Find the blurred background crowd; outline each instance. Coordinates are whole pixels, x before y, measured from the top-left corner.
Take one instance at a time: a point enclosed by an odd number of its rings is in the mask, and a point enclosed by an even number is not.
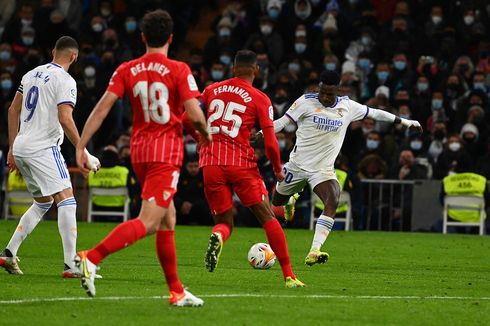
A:
[[[7,109],[23,74],[38,65],[50,61],[50,52],[57,38],[64,34],[74,36],[80,43],[79,59],[70,72],[78,82],[78,101],[73,115],[80,131],[113,72],[120,63],[142,55],[145,50],[140,39],[139,20],[148,9],[162,8],[168,10],[175,20],[174,37],[170,56],[188,62],[201,90],[211,83],[230,77],[234,52],[246,47],[258,53],[260,72],[254,84],[271,98],[278,119],[302,93],[317,91],[318,75],[325,70],[335,70],[341,77],[340,93],[369,106],[389,111],[402,117],[419,120],[424,128],[422,135],[368,119],[351,123],[336,167],[348,172],[350,185],[355,187],[361,179],[441,179],[459,167],[490,178],[490,60],[490,2],[483,0],[246,0],[237,1],[159,0],[149,1],[127,0],[52,0],[30,1],[0,0],[0,146],[5,154],[8,148],[7,125]],[[182,223],[211,223],[210,216],[203,216],[203,211],[207,211],[203,193],[202,178],[198,168],[197,145],[191,137],[185,137],[186,158],[181,175],[176,202]],[[107,149],[118,153],[119,163],[131,169],[129,141],[131,129],[131,109],[124,99],[114,107],[90,146],[97,154]],[[255,144],[258,164],[270,191],[274,185],[274,174],[260,144]],[[286,162],[295,141],[294,127],[277,134],[282,160]],[[187,34],[205,18],[209,23],[205,38],[193,43]],[[63,144],[63,152],[69,166],[75,166],[73,148]],[[237,205],[237,213],[247,222],[247,211]]]

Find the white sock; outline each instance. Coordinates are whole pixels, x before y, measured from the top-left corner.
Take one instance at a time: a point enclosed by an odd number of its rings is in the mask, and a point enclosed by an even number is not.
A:
[[[24,214],[19,221],[18,225],[11,238],[6,248],[9,249],[13,256],[15,257],[20,246],[24,240],[34,229],[41,220],[44,215],[49,209],[54,201],[43,203],[39,203],[35,201],[32,205]]]
[[[63,248],[64,256],[64,263],[71,268],[73,267],[73,260],[75,256],[76,252],[77,229],[76,216],[76,211],[77,205],[76,201],[74,197],[70,197],[63,200],[57,204],[58,208],[58,227],[60,235],[62,239]]]
[[[321,214],[317,221],[315,229],[315,232],[312,243],[311,250],[320,250],[323,244],[326,240],[334,224],[334,219],[330,217]]]

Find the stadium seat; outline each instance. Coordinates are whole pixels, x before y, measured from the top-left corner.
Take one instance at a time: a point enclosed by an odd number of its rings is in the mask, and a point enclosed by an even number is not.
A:
[[[444,197],[443,222],[443,234],[447,234],[447,227],[449,226],[460,227],[475,226],[479,227],[479,235],[484,235],[485,219],[485,209],[484,198],[476,196],[453,195],[449,195]],[[480,217],[479,221],[471,222],[464,222],[452,220],[449,220],[448,215],[448,209],[452,209],[467,210],[475,210],[480,212]]]
[[[343,190],[340,194],[338,206],[340,206],[345,203],[347,204],[347,210],[345,213],[345,217],[335,217],[335,222],[341,222],[345,223],[344,231],[350,231],[352,224],[352,211],[351,198],[349,193]],[[318,218],[315,214],[315,203],[320,200],[316,194],[312,192],[311,203],[310,227],[310,230],[313,230],[315,226],[315,223]]]
[[[130,202],[127,187],[105,188],[89,187],[88,213],[87,222],[92,222],[94,216],[122,216],[123,221],[127,221],[129,217],[129,204]],[[111,210],[98,210],[94,208],[93,199],[94,194],[96,196],[125,196],[124,204],[117,209],[119,207],[111,207],[110,206]]]

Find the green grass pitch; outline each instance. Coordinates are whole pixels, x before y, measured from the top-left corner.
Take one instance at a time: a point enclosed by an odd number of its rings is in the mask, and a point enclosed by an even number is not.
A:
[[[307,288],[285,289],[278,263],[269,271],[254,270],[249,266],[246,258],[249,247],[255,242],[267,242],[263,229],[236,228],[224,248],[217,269],[212,273],[205,271],[203,259],[211,227],[177,227],[176,239],[181,280],[192,292],[206,300],[203,308],[172,308],[167,303],[167,289],[155,253],[154,237],[149,237],[126,249],[107,258],[101,265],[102,280],[96,281],[97,297],[93,299],[86,297],[77,279],[61,279],[62,263],[61,241],[58,234],[56,222],[44,221],[25,242],[19,252],[20,266],[26,275],[16,276],[0,271],[0,325],[266,325],[490,325],[490,237],[410,233],[354,232],[333,232],[326,243],[331,258],[327,265],[308,267],[302,263],[310,244],[312,233],[306,230],[286,230],[293,266],[298,277],[307,284]],[[93,246],[111,230],[115,224],[79,223],[78,248],[83,249]],[[14,221],[0,221],[0,247],[5,246],[16,225]]]

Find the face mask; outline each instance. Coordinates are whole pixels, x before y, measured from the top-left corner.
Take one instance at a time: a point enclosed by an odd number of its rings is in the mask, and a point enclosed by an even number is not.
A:
[[[448,145],[449,149],[453,152],[457,152],[461,148],[461,144],[458,142],[453,142]]]
[[[441,109],[443,104],[443,100],[441,99],[432,99],[432,108],[436,110],[437,110]]]
[[[268,14],[270,18],[275,19],[279,16],[280,12],[279,9],[275,8],[271,8],[269,9],[268,10]]]
[[[137,25],[136,21],[126,21],[125,25],[127,33],[128,32],[134,32],[136,30],[137,26]]]
[[[304,43],[295,43],[295,51],[299,54],[304,53],[304,52],[306,49],[306,44]]]
[[[0,61],[6,61],[10,60],[11,56],[11,53],[8,51],[0,51]]]
[[[473,85],[474,90],[479,90],[486,91],[486,88],[485,83],[481,82],[475,82]]]
[[[21,19],[21,22],[23,26],[26,26],[27,24],[27,26],[32,24],[32,20],[25,19]]]
[[[187,143],[186,145],[185,143],[185,148],[187,153],[190,154],[195,154],[197,151],[197,143]]]
[[[475,141],[475,137],[465,137],[463,138],[466,143],[473,143]]]
[[[374,130],[373,128],[369,128],[363,127],[361,128],[364,135],[365,135]]]
[[[389,75],[389,72],[385,71],[379,71],[378,73],[377,71],[377,76],[379,80],[383,82],[386,81]]]
[[[380,141],[376,140],[367,139],[366,144],[367,149],[372,150],[373,150],[377,149],[379,145],[379,142]]]
[[[468,16],[464,16],[464,21],[466,25],[471,25],[474,21],[475,20],[474,16],[470,15],[466,15]]]
[[[111,15],[111,10],[106,8],[102,8],[100,12],[103,17],[107,17],[107,16]]]
[[[358,60],[358,64],[361,69],[366,69],[370,68],[370,60],[368,59],[362,58]]]
[[[336,67],[336,64],[334,63],[325,63],[324,65],[326,70],[331,71],[335,71]]]
[[[428,153],[432,158],[436,158],[442,153],[443,149],[442,144],[441,144],[437,142],[432,142],[430,146],[429,145]]]
[[[22,42],[27,46],[31,46],[33,44],[34,40],[34,38],[32,37],[22,37]]]
[[[281,139],[279,140],[278,141],[280,150],[284,150],[286,147],[286,141],[285,139]]]
[[[224,72],[221,70],[211,70],[211,75],[214,81],[215,80],[222,80],[224,76]]]
[[[352,6],[353,5],[357,4],[359,0],[349,0],[349,2]]]
[[[4,90],[9,90],[11,89],[13,84],[12,81],[13,80],[7,79],[1,81],[1,88]]]
[[[265,35],[266,36],[270,35],[272,32],[272,27],[270,25],[266,24],[267,25],[261,25],[260,27],[261,33]]]
[[[306,37],[306,35],[307,35],[305,30],[298,30],[300,31],[296,31],[295,34],[296,37]]]
[[[395,69],[400,71],[405,69],[406,67],[406,62],[404,61],[394,61],[394,65]]]
[[[364,45],[369,45],[371,42],[371,38],[368,36],[362,36],[361,39],[361,43]]]
[[[410,115],[406,114],[401,114],[398,116],[402,119],[410,119]]]
[[[103,25],[99,23],[96,23],[92,25],[92,30],[97,33],[101,32],[103,29]]]
[[[410,143],[410,148],[415,151],[418,151],[422,149],[422,141],[418,140],[412,140]]]
[[[296,63],[292,62],[294,63],[289,63],[288,66],[288,70],[295,72],[299,72],[300,70],[300,65],[297,63]]]
[[[221,55],[220,58],[220,60],[223,64],[228,65],[231,63],[231,57],[228,55]]]
[[[444,131],[442,130],[436,130],[434,133],[434,138],[437,140],[442,141],[444,139],[445,135]]]
[[[431,18],[433,23],[436,25],[440,24],[442,21],[442,17],[440,16],[432,16]]]
[[[318,5],[319,4],[321,0],[310,0],[311,4],[314,6]]]
[[[420,92],[424,92],[428,90],[428,83],[423,82],[419,82],[418,84],[417,82],[417,88]]]
[[[95,68],[91,66],[89,66],[84,69],[84,73],[86,77],[90,78],[95,76],[96,72]]]
[[[299,19],[304,20],[307,18],[308,18],[309,14],[308,11],[297,11],[296,14]]]
[[[231,30],[228,28],[221,28],[219,31],[219,35],[222,37],[227,37],[231,35]]]
[[[287,100],[288,99],[284,96],[276,96],[274,99],[274,103],[278,104],[282,104],[286,102]]]

